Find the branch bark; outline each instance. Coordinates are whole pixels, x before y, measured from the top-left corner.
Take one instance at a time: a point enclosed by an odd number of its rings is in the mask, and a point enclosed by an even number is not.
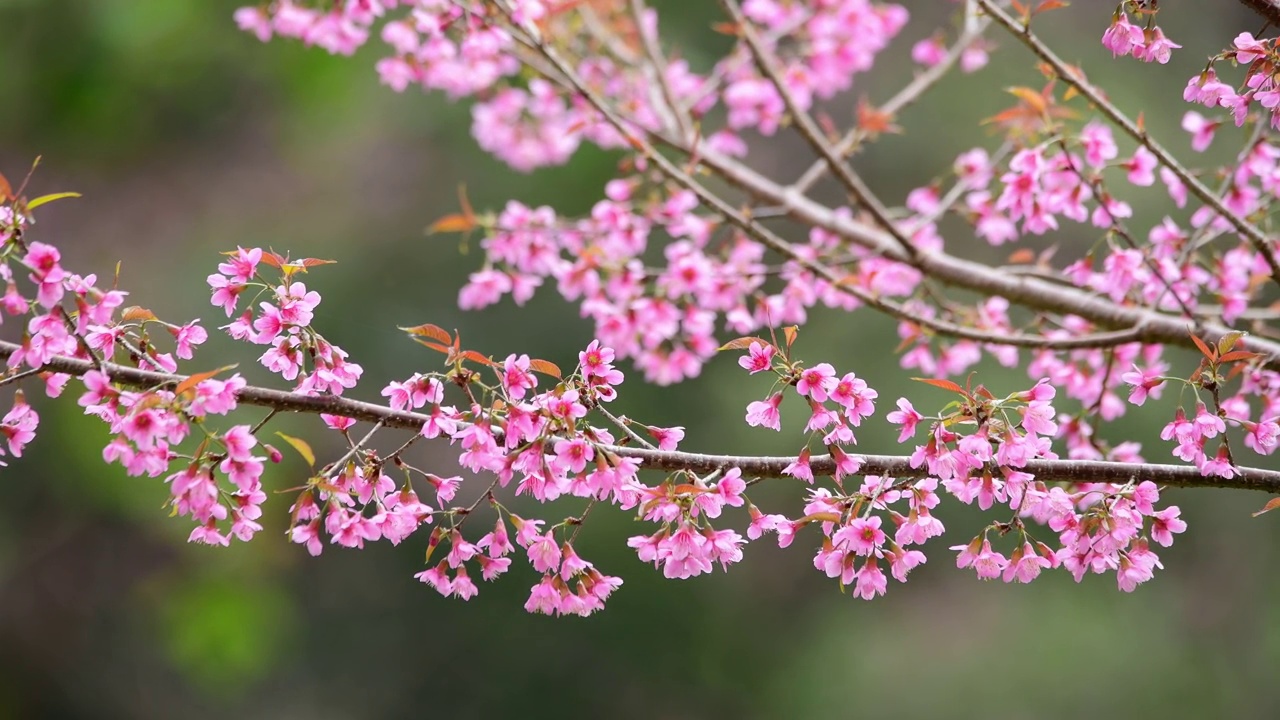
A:
[[[1280,494],[1280,471],[1237,467],[1238,475],[1231,479],[1202,476],[1196,467],[1187,466],[1070,460],[1034,460],[1021,469],[1046,482],[1106,482],[1122,484],[1149,480],[1161,485],[1181,487],[1212,487],[1252,490]],[[418,431],[429,418],[422,413],[394,410],[385,406],[338,396],[314,396],[248,385],[236,394],[239,404],[267,407],[278,412],[328,413],[373,423],[386,427]],[[605,445],[600,449],[618,456],[638,459],[642,468],[654,470],[704,472],[736,467],[746,475],[764,478],[784,478],[783,469],[794,461],[795,457],[745,456],[695,453],[613,445]],[[116,384],[142,390],[175,386],[187,378],[182,375],[149,371],[112,363],[103,363],[103,368]],[[926,468],[912,468],[908,456],[859,455],[864,464],[854,475],[873,475],[900,478],[922,478],[930,476]],[[81,376],[99,368],[93,361],[56,355],[41,370]],[[829,454],[810,458],[810,465],[815,475],[832,475],[836,464]],[[21,348],[16,344],[0,341],[0,359],[6,359]]]
[[[1269,25],[1280,26],[1280,1],[1274,0],[1239,0],[1241,4],[1249,8],[1259,15],[1266,19]]]

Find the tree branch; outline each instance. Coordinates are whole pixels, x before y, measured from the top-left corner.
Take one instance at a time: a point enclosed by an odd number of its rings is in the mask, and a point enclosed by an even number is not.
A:
[[[1280,26],[1280,1],[1274,0],[1238,0],[1241,4],[1249,8],[1267,20],[1268,24],[1275,26]]]
[[[1189,466],[1070,460],[1033,460],[1021,469],[1046,482],[1106,482],[1122,484],[1149,480],[1162,485],[1182,487],[1214,487],[1253,490],[1280,494],[1280,471],[1251,468],[1236,468],[1238,475],[1232,479],[1202,476],[1197,468]],[[307,395],[247,385],[237,392],[237,403],[265,407],[278,412],[327,413],[373,423],[380,427],[419,430],[430,418],[426,415],[342,397]],[[719,469],[738,467],[745,475],[772,478],[783,478],[783,468],[795,461],[795,457],[741,456],[694,453],[612,445],[603,445],[600,449],[618,456],[639,459],[644,469],[709,473]],[[119,385],[140,389],[172,387],[186,379],[184,375],[155,372],[111,363],[103,363],[113,382]],[[922,478],[930,476],[926,468],[912,468],[909,456],[859,455],[864,464],[854,475],[892,476],[898,478]],[[41,370],[81,376],[99,368],[92,361],[55,355]],[[835,463],[829,454],[810,458],[810,465],[816,476],[834,474]],[[16,344],[0,341],[0,359],[4,359],[21,349]]]
[[[987,296],[1001,296],[1013,303],[1045,312],[1076,315],[1105,328],[1134,331],[1134,341],[1194,347],[1190,338],[1191,324],[1195,322],[1139,307],[1123,305],[1073,286],[1065,286],[1037,278],[1004,272],[987,265],[940,252],[918,254],[915,265],[925,274],[949,285],[977,292]],[[695,153],[698,161],[740,189],[770,204],[786,208],[789,216],[804,224],[823,228],[887,258],[911,265],[910,260],[902,255],[893,239],[878,229],[846,217],[800,193],[791,191],[743,164],[700,146]],[[1252,335],[1245,340],[1248,348],[1265,356],[1264,365],[1269,369],[1280,370],[1280,343]],[[1234,329],[1220,323],[1201,322],[1202,339],[1215,342]],[[690,153],[668,138],[661,138],[674,147]]]

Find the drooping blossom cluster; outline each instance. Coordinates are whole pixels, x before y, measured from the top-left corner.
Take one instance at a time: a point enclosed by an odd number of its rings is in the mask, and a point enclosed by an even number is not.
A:
[[[1162,30],[1154,24],[1154,12],[1149,12],[1145,27],[1131,23],[1125,11],[1125,6],[1131,6],[1135,12],[1144,12],[1142,0],[1127,0],[1115,11],[1111,24],[1103,34],[1102,44],[1116,56],[1131,56],[1141,61],[1167,64],[1171,57],[1172,51],[1182,47],[1165,36]]]
[[[1280,85],[1276,84],[1275,73],[1280,64],[1280,54],[1277,50],[1276,39],[1256,39],[1252,33],[1242,32],[1235,38],[1231,48],[1212,58],[1203,71],[1189,79],[1183,95],[1184,100],[1214,109],[1220,108],[1230,111],[1236,127],[1244,125],[1253,111],[1266,117],[1272,129],[1280,129]],[[1220,79],[1217,72],[1218,62],[1228,60],[1246,68],[1243,84],[1234,87]]]

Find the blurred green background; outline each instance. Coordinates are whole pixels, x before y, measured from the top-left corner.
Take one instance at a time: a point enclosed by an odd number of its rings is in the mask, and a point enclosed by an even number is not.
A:
[[[521,566],[468,603],[446,599],[415,581],[426,538],[354,552],[331,546],[316,560],[281,538],[290,495],[273,495],[266,506],[266,532],[251,544],[219,549],[185,544],[189,521],[168,519],[160,480],[127,477],[99,460],[105,430],[70,403],[38,400],[42,434],[26,456],[5,470],[0,508],[0,717],[247,718],[552,717],[856,717],[1073,718],[1090,716],[1273,717],[1280,713],[1277,517],[1250,518],[1265,497],[1220,491],[1169,492],[1192,527],[1163,558],[1167,569],[1132,595],[1116,591],[1114,576],[1090,577],[1079,586],[1058,572],[1025,587],[982,583],[955,567],[946,546],[968,541],[983,520],[951,502],[937,512],[949,528],[910,583],[869,604],[848,597],[810,565],[816,534],[806,531],[789,550],[753,543],[735,571],[672,582],[638,561],[623,541],[642,527],[619,513],[594,513],[578,544],[585,557],[626,583],[604,612],[587,619],[529,616],[521,609],[535,574]],[[173,320],[202,316],[209,328],[223,321],[202,283],[223,249],[254,245],[339,261],[306,278],[325,297],[316,324],[366,368],[355,397],[373,400],[386,381],[433,368],[436,360],[393,328],[425,321],[460,329],[469,345],[486,353],[526,352],[572,366],[591,329],[549,291],[525,307],[459,313],[455,293],[479,259],[452,236],[425,236],[423,226],[457,208],[456,187],[464,182],[476,207],[497,209],[510,197],[572,213],[588,209],[615,168],[616,156],[583,150],[569,166],[517,175],[478,151],[468,135],[468,108],[417,92],[397,95],[379,86],[372,67],[380,49],[345,60],[283,41],[264,45],[234,29],[234,2],[177,0],[0,0],[0,170],[13,179],[43,155],[31,194],[75,189],[86,196],[43,210],[33,237],[59,245],[69,268],[108,276],[119,259],[130,300]],[[1108,59],[1098,42],[1112,8],[1080,2],[1044,23],[1049,39],[1173,147],[1187,154],[1179,89],[1230,38],[1261,23],[1232,2],[1201,0],[1167,6],[1161,25],[1186,47],[1165,67]],[[957,152],[989,139],[976,123],[1012,102],[1002,87],[1043,84],[1023,50],[997,30],[994,66],[942,86],[900,120],[906,134],[887,137],[858,159],[858,167],[892,203],[947,169]],[[688,427],[687,447],[707,451],[794,452],[799,434],[753,431],[740,422],[745,404],[766,392],[724,357],[694,381],[672,388],[646,388],[633,371],[616,409],[648,422]],[[893,359],[894,325],[878,316],[818,313],[801,334],[801,354],[855,370],[881,392],[881,415],[908,392],[921,407],[943,399],[907,382]],[[956,7],[950,2],[911,2],[916,19],[855,92],[882,101],[909,76],[908,49]],[[705,69],[725,40],[706,31],[714,5],[666,2],[662,22],[696,66]],[[1156,434],[1171,410],[1167,402],[1108,426],[1112,439],[1139,439],[1152,460],[1168,457]],[[244,347],[214,336],[195,370],[237,360],[252,381],[271,382]],[[810,157],[793,137],[760,157],[770,171],[793,178]],[[752,495],[765,510],[797,513],[797,487],[779,482]],[[892,452],[895,431],[875,421],[859,434],[867,452]],[[1167,211],[1153,188],[1132,197],[1141,229]],[[980,380],[1002,391],[1028,387],[1026,376],[983,365]],[[292,455],[266,478],[270,489],[296,485],[306,468]],[[276,429],[312,438],[332,458],[314,418],[290,418]],[[990,254],[954,226],[947,241],[955,253]],[[448,451],[418,448],[417,462],[453,472]],[[1074,228],[1055,239],[1078,251],[1097,239],[1090,229]],[[576,514],[572,499],[543,515]]]

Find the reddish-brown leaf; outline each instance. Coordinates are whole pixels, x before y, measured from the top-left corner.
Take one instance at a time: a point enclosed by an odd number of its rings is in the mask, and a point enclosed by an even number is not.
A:
[[[11,185],[5,176],[0,172],[0,202],[4,202],[14,197]]]
[[[959,385],[952,381],[938,378],[926,378],[914,377],[910,379],[920,382],[942,389],[962,395],[966,394]]]
[[[762,346],[771,346],[770,342],[759,337],[747,336],[737,338],[726,343],[719,347],[717,351],[736,350],[748,349],[752,343],[757,343]]]
[[[236,366],[232,365],[209,371],[195,374],[186,378],[177,385],[174,390],[174,395],[180,395],[192,389],[205,380],[212,378],[221,373],[235,367]]]
[[[841,518],[840,514],[835,512],[817,512],[802,517],[799,522],[805,524],[816,521],[825,522],[840,522]]]
[[[1224,353],[1219,359],[1219,363],[1228,363],[1243,360],[1251,360],[1263,357],[1261,353],[1239,350]]]
[[[562,373],[559,367],[555,364],[549,361],[540,359],[532,359],[530,362],[530,368],[534,371],[554,377],[558,379],[562,378]]]
[[[498,364],[487,357],[473,350],[469,350],[461,353],[459,357],[489,366],[498,366]]]
[[[1216,362],[1217,354],[1214,350],[1210,349],[1206,343],[1193,333],[1189,333],[1190,336],[1194,343],[1200,350],[1205,357],[1211,362]]]
[[[417,326],[409,327],[400,327],[401,330],[407,332],[412,335],[424,337],[446,344],[450,344],[454,341],[452,335],[443,329],[433,324],[428,323]]]
[[[451,232],[464,232],[472,230],[477,226],[474,218],[463,214],[451,214],[443,217],[431,224],[427,229],[428,234]]]
[[[1280,507],[1280,497],[1275,497],[1267,502],[1262,509],[1252,514],[1254,518],[1263,514]]]
[[[793,344],[798,335],[798,326],[792,325],[783,328],[784,336],[787,348],[790,348]]]
[[[287,259],[272,251],[263,251],[263,253],[261,261],[266,264],[277,269],[281,268],[287,263]]]
[[[856,113],[856,122],[859,129],[873,137],[886,133],[900,133],[900,127],[893,123],[894,118],[892,114],[871,105],[865,98],[860,98]]]
[[[1010,264],[1027,264],[1033,262],[1036,258],[1034,251],[1028,248],[1021,248],[1012,253],[1006,261]]]
[[[331,260],[311,258],[305,258],[291,263],[305,268],[309,268],[317,266],[332,264],[336,264],[337,260]]]
[[[438,352],[448,355],[452,352],[452,347],[438,343],[425,340],[419,337],[413,337],[412,339],[420,344]]]
[[[122,320],[126,322],[150,320],[157,320],[156,315],[148,309],[137,306],[130,306],[123,310],[121,316]]]

